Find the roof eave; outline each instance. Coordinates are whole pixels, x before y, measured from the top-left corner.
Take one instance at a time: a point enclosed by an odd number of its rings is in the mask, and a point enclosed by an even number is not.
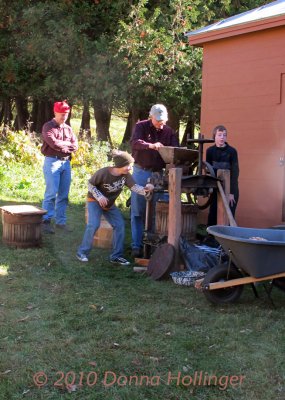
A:
[[[222,39],[235,36],[254,32],[258,31],[277,27],[285,25],[285,14],[278,16],[250,22],[246,23],[233,25],[229,27],[225,28],[216,29],[216,30],[202,32],[198,34],[192,33],[188,35],[189,44],[194,46],[203,47],[203,44],[208,42]]]

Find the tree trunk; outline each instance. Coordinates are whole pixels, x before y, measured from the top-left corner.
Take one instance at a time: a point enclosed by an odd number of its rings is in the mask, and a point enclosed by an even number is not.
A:
[[[128,119],[122,143],[126,143],[131,139],[132,133],[136,124],[138,121],[147,119],[149,115],[149,111],[147,110],[140,110],[133,108],[132,107],[129,111]]]
[[[72,111],[73,103],[72,105],[69,101],[70,111],[68,115],[68,119],[67,117],[66,124],[70,126],[71,126],[71,121],[70,123],[72,115]],[[53,113],[51,118],[50,119],[54,117],[54,113]]]
[[[37,119],[38,121],[39,107],[39,101],[35,99],[33,99],[32,104],[31,120],[31,124],[30,126],[31,132],[39,132],[38,128]]]
[[[3,102],[2,100],[1,113],[1,125],[3,125],[1,132],[1,133],[4,137],[8,133],[10,126],[11,128],[12,116],[12,102],[10,98],[4,98]]]
[[[185,146],[187,143],[187,139],[194,139],[195,123],[195,122],[192,116],[189,116],[187,122],[183,136],[181,144]]]
[[[174,130],[179,140],[179,130],[180,120],[179,116],[170,109],[169,111],[168,109],[168,116],[169,118],[167,124],[169,126]]]
[[[16,130],[20,130],[24,129],[28,127],[29,114],[28,109],[28,104],[27,99],[21,96],[17,96],[15,99],[16,111],[16,116],[14,124],[14,129]]]
[[[1,101],[0,104],[0,126],[2,125],[4,117],[4,102]]]
[[[50,101],[44,100],[46,101],[40,101],[35,99],[33,100],[32,115],[32,119],[31,130],[37,133],[41,133],[44,123],[52,119],[54,115],[53,112],[53,103]]]
[[[80,138],[82,138],[85,136],[89,139],[91,139],[90,119],[89,103],[88,99],[83,102],[83,110],[80,128],[79,135]]]
[[[135,109],[130,109],[128,117],[127,123],[124,134],[123,141],[121,142],[125,143],[129,142],[131,138],[134,127],[136,123],[140,120],[139,115],[139,110]]]
[[[3,123],[6,127],[7,126],[11,127],[12,119],[12,102],[10,98],[5,98],[3,102],[3,108],[4,112],[3,113]]]
[[[96,129],[97,137],[99,141],[108,141],[112,147],[112,143],[109,130],[110,126],[112,107],[111,103],[103,102],[97,99],[93,101],[94,115],[96,123]]]
[[[168,120],[167,125],[169,125],[178,135],[179,131],[179,126],[180,120],[179,116],[170,109],[169,111],[168,109]]]
[[[131,137],[132,130],[131,129],[131,121],[132,115],[131,117],[131,112],[129,112],[129,113],[126,126],[123,138],[122,143],[126,143],[129,142],[129,141]]]

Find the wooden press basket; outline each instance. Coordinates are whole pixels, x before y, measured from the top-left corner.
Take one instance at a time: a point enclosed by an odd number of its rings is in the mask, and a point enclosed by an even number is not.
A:
[[[197,226],[197,220],[198,206],[193,204],[185,203],[181,203],[181,224],[182,222],[181,236],[185,237],[188,240],[194,240],[196,236]],[[160,235],[168,236],[168,223],[169,207],[169,203],[165,201],[158,201],[156,204],[155,227],[155,232]]]

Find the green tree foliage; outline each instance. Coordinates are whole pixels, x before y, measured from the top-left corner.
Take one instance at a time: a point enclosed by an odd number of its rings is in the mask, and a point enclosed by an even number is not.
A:
[[[34,115],[45,112],[45,117],[49,115],[51,102],[57,99],[67,99],[74,104],[91,104],[95,109],[96,122],[101,125],[99,138],[108,138],[108,128],[112,110],[145,111],[154,102],[160,101],[166,103],[171,111],[171,117],[176,125],[180,119],[190,120],[194,123],[199,121],[202,51],[188,45],[185,33],[189,31],[257,6],[265,2],[260,0],[210,0],[206,2],[201,0],[116,0],[0,0],[0,122],[11,120],[11,104],[16,104],[18,113],[21,109],[21,121],[27,116],[26,101],[33,102]]]
[[[185,33],[211,23],[218,19],[237,13],[238,4],[227,0],[216,1],[184,0],[154,1],[140,0],[137,5],[132,7],[129,22],[121,21],[121,27],[116,39],[118,47],[118,57],[122,65],[121,71],[123,75],[121,81],[125,83],[121,93],[126,100],[130,108],[147,108],[151,103],[159,101],[165,103],[171,111],[172,117],[177,120],[171,121],[176,129],[180,118],[184,118],[185,121],[190,121],[194,124],[199,121],[200,107],[202,50],[189,46]],[[251,1],[251,6],[258,5],[259,1]]]
[[[116,39],[118,44],[118,56],[123,66],[125,89],[125,96],[131,106],[136,108],[144,106],[148,107],[152,102],[160,101],[167,104],[176,115],[183,116],[186,108],[197,111],[194,98],[200,93],[201,55],[201,50],[190,47],[184,33],[193,26],[197,17],[197,10],[193,13],[191,6],[192,1],[182,1],[178,0],[161,2],[159,6],[155,4],[151,9],[148,1],[142,0],[132,10],[129,23],[121,22],[121,29]]]

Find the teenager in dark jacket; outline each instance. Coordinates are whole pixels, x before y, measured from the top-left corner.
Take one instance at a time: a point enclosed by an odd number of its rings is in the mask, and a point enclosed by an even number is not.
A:
[[[213,137],[215,141],[215,145],[208,148],[206,152],[206,161],[211,164],[215,172],[220,169],[230,170],[230,193],[228,197],[229,205],[234,217],[239,196],[238,181],[239,172],[238,155],[236,149],[231,146],[227,143],[227,129],[223,125],[219,125],[214,128],[213,133]],[[208,226],[215,225],[217,224],[217,193],[215,190],[213,201],[210,206],[209,214],[208,219]]]

